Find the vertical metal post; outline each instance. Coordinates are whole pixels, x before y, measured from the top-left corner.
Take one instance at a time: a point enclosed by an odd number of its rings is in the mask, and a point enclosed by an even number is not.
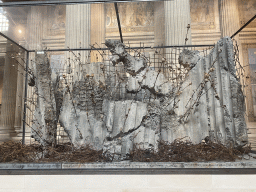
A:
[[[23,121],[23,126],[22,139],[22,143],[24,146],[25,142],[25,136],[26,120],[26,114],[27,100],[27,96],[28,80],[28,73],[29,57],[29,53],[27,50],[26,55],[26,69],[25,82],[25,86],[24,101],[24,106]]]
[[[116,2],[114,3],[115,7],[116,15],[119,29],[120,38],[122,43],[123,43],[123,40],[121,27],[119,15],[117,3]]]

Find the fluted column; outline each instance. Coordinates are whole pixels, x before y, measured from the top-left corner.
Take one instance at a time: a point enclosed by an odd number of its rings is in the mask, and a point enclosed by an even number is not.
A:
[[[190,9],[190,4],[189,0],[175,0],[171,1],[166,1],[164,2],[165,14],[165,41],[166,45],[184,45],[187,33],[187,28],[188,24],[191,24]],[[191,30],[189,30],[188,35],[188,39],[187,44],[191,44]]]
[[[66,38],[65,47],[68,48],[89,48],[90,46],[90,38],[91,16],[91,5],[89,4],[80,4],[76,5],[70,5],[66,6],[66,35],[65,33]],[[71,70],[71,74],[73,74],[73,80],[75,80],[83,69],[81,68],[83,68],[85,63],[89,62],[89,51],[81,51],[79,56],[79,52],[70,53],[66,53],[66,57],[69,61],[70,58]],[[76,56],[74,56],[74,54],[80,57],[80,61],[78,61]],[[69,62],[66,64],[69,65]]]
[[[162,1],[157,1],[155,2],[154,3],[154,46],[161,46],[165,45],[165,24],[164,26],[165,18],[165,13],[164,2]],[[155,58],[160,60],[162,59],[162,55],[164,52],[164,50],[162,49],[160,49],[157,51],[161,53],[159,54],[155,54],[154,56]],[[153,65],[156,67],[156,64]],[[159,67],[158,65],[157,67]]]
[[[237,0],[220,0],[220,20],[222,37],[229,36],[233,35],[240,27],[239,21],[238,2]]]
[[[17,63],[15,59],[16,54],[15,56],[17,50],[14,48],[16,48],[11,42],[7,41],[6,52],[4,70],[4,77],[2,97],[2,102],[0,128],[0,141],[6,141],[10,139],[13,134],[15,134],[14,126],[15,116],[16,97],[17,87]]]
[[[28,15],[28,21],[27,40],[29,49],[36,50],[40,50],[44,47],[42,47],[43,29],[43,12],[45,8],[40,6],[32,6],[29,14]]]
[[[19,63],[17,67],[18,70],[17,75],[17,86],[16,101],[15,118],[14,128],[16,133],[18,134],[22,132],[22,128],[23,110],[23,96],[24,92],[23,87],[24,89],[24,78],[23,78],[25,73],[24,68],[24,63],[21,58],[17,58],[17,62],[19,62]],[[20,139],[22,138],[18,138],[16,139]]]
[[[165,27],[164,23],[165,19],[165,13],[164,2],[154,2],[154,28],[155,26],[154,33],[155,38],[154,42],[154,46],[159,46],[164,45],[165,37]]]
[[[106,46],[104,46],[105,40],[105,32],[106,28],[105,21],[105,13],[104,4],[102,3],[98,4],[92,4],[91,7],[91,45],[95,45],[96,48],[101,47],[101,48]],[[93,51],[92,53],[91,51],[91,62],[101,62],[102,60],[102,59],[100,55],[97,51]],[[97,46],[96,44],[97,42]]]
[[[166,46],[177,45],[187,45],[191,44],[191,29],[188,30],[188,25],[192,24],[191,23],[190,8],[190,1],[188,0],[174,0],[170,1],[164,1],[165,23],[165,44]],[[183,67],[179,65],[176,65],[178,62],[178,57],[173,57],[171,53],[174,50],[166,47],[165,52],[165,57],[168,63],[172,63],[176,64],[171,66],[176,71],[181,68],[180,72],[181,71],[183,70]],[[178,76],[180,75],[172,73],[172,77],[173,79]],[[165,72],[169,73],[169,70]],[[186,40],[187,37],[187,42]]]

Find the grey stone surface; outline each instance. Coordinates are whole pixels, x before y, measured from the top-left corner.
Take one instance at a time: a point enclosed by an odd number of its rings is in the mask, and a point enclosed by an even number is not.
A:
[[[125,49],[125,45],[118,40],[114,40],[108,39],[110,40],[106,40],[105,44],[109,49],[112,54],[112,58],[111,59],[114,65],[118,64],[118,63],[122,62],[125,68],[128,73],[134,76],[136,75],[146,67],[146,61],[145,59],[141,57],[137,58],[130,55]]]
[[[245,162],[247,161],[243,162],[187,162],[135,162],[129,162],[107,163],[100,163],[84,164],[80,164],[64,163],[62,166],[63,169],[158,169],[179,168],[255,168],[256,166],[256,162],[254,161]]]
[[[153,70],[148,67],[147,67],[135,76],[132,76],[128,77],[126,88],[128,92],[136,93],[140,91],[142,89],[146,89],[150,91],[151,93],[159,95],[164,95],[170,93],[172,90],[172,86],[166,78],[163,73]]]
[[[140,86],[139,82],[136,77],[130,76],[129,78],[128,76],[128,81],[126,87],[127,91],[132,93],[136,93],[141,90],[141,84]]]
[[[93,79],[87,78],[80,81],[76,81],[71,92],[67,90],[64,96],[63,104],[60,115],[60,122],[69,136],[69,137],[74,145],[91,144],[97,149],[102,149],[103,136],[98,133],[102,133],[101,132],[103,124],[103,113],[102,109],[104,92],[104,88],[101,88]]]
[[[0,170],[27,170],[53,169],[57,170],[57,169],[61,170],[72,169],[89,169],[93,170],[102,169],[121,169],[119,170],[126,169],[162,169],[189,168],[187,169],[195,168],[202,169],[202,168],[206,169],[219,168],[223,169],[224,168],[235,169],[240,168],[238,169],[244,168],[249,169],[256,168],[256,160],[242,160],[244,161],[230,162],[215,162],[217,161],[211,162],[132,162],[126,161],[105,163],[107,162],[95,163],[87,163],[83,164],[77,163],[57,163],[45,164],[41,163],[39,164],[35,163],[35,164],[31,163],[27,164],[10,164],[0,163]]]
[[[179,58],[179,62],[184,68],[188,68],[192,69],[197,63],[201,56],[200,55],[199,51],[193,51],[185,49],[180,53]]]
[[[104,100],[104,107],[106,114],[104,114],[107,119],[104,121],[109,122],[114,122],[107,124],[113,127],[108,127],[107,137],[104,142],[104,146],[103,150],[107,152],[114,153],[118,156],[117,159],[119,159],[129,153],[129,150],[132,150],[133,144],[137,142],[133,141],[136,137],[135,133],[141,129],[143,129],[144,120],[147,113],[147,104],[142,102],[129,100],[123,101],[112,101]],[[113,110],[109,110],[108,106],[112,106]]]
[[[234,141],[237,145],[241,145],[241,146],[245,145],[248,141],[247,127],[245,119],[245,111],[246,113],[245,104],[245,100],[244,95],[242,91],[242,86],[239,81],[239,80],[236,75],[236,71],[235,67],[234,58],[233,46],[232,42],[230,38],[227,37],[223,39],[225,46],[227,61],[226,67],[228,68],[228,70],[225,67],[224,71],[228,71],[229,75],[230,80],[229,81],[230,87],[229,91],[231,92],[229,97],[232,104],[233,105],[229,107],[232,109],[234,126],[234,137],[235,137]]]
[[[35,170],[36,168],[36,170],[45,169],[60,169],[62,168],[62,164],[60,163],[0,163],[0,169],[9,169],[7,170],[16,169],[31,169]]]
[[[245,160],[233,162],[219,162],[215,161],[211,162],[132,162],[126,161],[105,163],[107,162],[95,163],[87,163],[83,164],[77,163],[17,163],[13,164],[7,163],[0,163],[0,170],[52,170],[81,169],[91,169],[89,170],[106,169],[112,170],[121,169],[119,170],[126,169],[172,169],[181,168],[179,169],[187,168],[189,169],[194,168],[203,169],[201,168],[208,169],[217,168],[225,169],[223,168],[236,169],[251,169],[256,168],[256,160]]]
[[[52,80],[52,74],[49,61],[46,54],[36,54],[35,58],[37,65],[35,66],[36,74],[36,80],[35,80],[37,96],[37,104],[35,108],[34,117],[35,122],[32,127],[32,137],[36,139],[40,143],[45,146],[46,145],[56,145],[57,123],[56,104],[55,97],[54,80]],[[55,80],[56,82],[56,77]]]

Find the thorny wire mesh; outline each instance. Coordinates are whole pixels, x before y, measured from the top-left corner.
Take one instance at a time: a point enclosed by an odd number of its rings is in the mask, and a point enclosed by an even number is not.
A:
[[[112,78],[114,78],[114,83],[112,83],[110,88],[113,92],[113,99],[118,100],[125,100],[127,99],[144,101],[142,99],[149,99],[154,96],[149,92],[127,93],[124,86],[120,83],[120,78],[124,80],[128,79],[128,74],[124,70],[122,65],[118,65],[114,66],[111,61],[111,53],[107,50],[95,51],[93,46],[91,51],[75,51],[63,52],[57,53],[63,56],[64,60],[58,67],[62,68],[56,68],[52,65],[53,61],[50,59],[51,68],[60,75],[61,83],[62,88],[68,87],[72,88],[77,77],[75,77],[81,75],[84,77],[89,74],[98,73],[102,73],[107,85],[108,77],[111,73]],[[163,72],[167,80],[171,82],[175,85],[184,80],[188,71],[178,63],[179,54],[185,49],[192,50],[198,50],[202,56],[207,56],[213,47],[198,47],[194,46],[159,49],[150,48],[149,50],[142,47],[138,49],[132,49],[127,45],[127,52],[137,58],[141,57],[145,58],[149,67],[154,70]],[[42,95],[38,95],[36,87],[28,87],[28,88],[26,128],[26,143],[34,143],[35,141],[29,136],[33,125],[40,126],[39,120],[36,119],[34,115],[34,111],[37,104],[37,97],[45,97]],[[63,128],[58,123],[57,134],[57,144],[65,143],[70,141]],[[31,54],[30,66],[28,72],[30,77],[36,78],[33,72],[33,64],[36,64],[35,55]],[[91,61],[100,62],[100,68],[105,70],[100,71],[94,70],[90,71],[88,66],[91,65]],[[46,51],[49,58],[54,54]],[[42,133],[37,132],[38,135],[42,135]],[[95,77],[98,74],[94,74]]]

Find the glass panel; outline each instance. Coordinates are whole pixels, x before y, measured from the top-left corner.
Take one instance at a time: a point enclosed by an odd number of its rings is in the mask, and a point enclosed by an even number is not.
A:
[[[248,49],[249,59],[250,72],[251,80],[252,94],[253,102],[254,114],[256,117],[256,48],[250,48]]]
[[[109,51],[78,51],[68,52],[60,49],[76,49],[105,48],[104,43],[106,39],[120,39],[115,7],[113,3],[97,3],[95,4],[57,5],[41,6],[28,6],[4,7],[0,9],[0,31],[20,44],[30,50],[58,50],[58,52],[48,52],[51,65],[53,71],[64,74],[70,70],[74,70],[79,65],[91,62],[104,61],[109,62]],[[218,0],[175,0],[173,1],[127,2],[117,3],[119,12],[121,26],[124,42],[129,47],[140,47],[139,52],[149,58],[151,67],[157,70],[161,67],[161,63],[166,60],[168,64],[174,65],[182,72],[183,68],[178,66],[178,55],[183,48],[169,48],[156,50],[152,47],[159,46],[184,45],[204,45],[216,43],[220,38],[222,33],[227,36],[221,29],[221,25],[220,21],[224,20],[221,13],[222,8]],[[238,4],[239,11],[234,11],[234,15],[239,13],[240,24],[243,24],[251,18],[256,9],[256,5],[253,0],[239,1]],[[249,33],[241,35],[241,39],[249,43],[252,36],[255,32],[255,21],[244,30]],[[222,28],[232,28],[231,32],[238,30],[239,26],[233,27],[233,22],[226,22]],[[0,67],[4,69],[5,56],[3,56]],[[203,48],[192,47],[191,49],[203,50]],[[31,53],[31,60],[34,61],[34,53]],[[33,71],[33,62],[30,62],[30,67]],[[171,77],[172,73],[166,73],[166,75]],[[132,54],[139,54],[135,50]],[[253,60],[250,64],[255,64]],[[229,7],[233,11],[233,7]],[[242,66],[247,65],[242,63]]]
[[[256,119],[255,100],[256,96],[255,92],[256,78],[256,70],[255,66],[256,62],[256,43],[255,38],[256,20],[254,19],[251,23],[242,29],[236,37],[238,41],[239,49],[240,55],[239,53],[241,64],[244,68],[242,75],[245,83],[244,87],[246,97],[247,107],[247,113],[249,121],[255,121]],[[256,4],[255,0],[238,0],[237,2],[238,6],[239,18],[236,19],[237,20],[239,19],[240,23],[241,28],[243,26],[250,20],[255,16],[256,8]]]
[[[255,65],[256,63],[256,48],[250,48],[248,49],[249,57],[249,64],[252,65]],[[251,66],[252,68],[250,69],[255,70],[256,70],[256,68],[255,68],[252,66]]]
[[[9,27],[9,21],[6,15],[6,12],[2,9],[4,8],[0,8],[0,30],[1,32],[8,31]]]
[[[7,135],[6,140],[10,136],[14,137],[18,136],[21,140],[21,134],[20,136],[22,125],[23,105],[25,73],[25,54],[24,50],[19,47],[12,42],[8,40],[1,36],[0,37],[0,131],[1,135]]]
[[[73,48],[90,48],[89,44],[98,47],[103,47],[104,40],[110,38],[119,39],[119,34],[114,3],[98,3],[95,4],[57,5],[44,6],[4,7],[0,9],[0,31],[19,42],[22,45],[29,49],[62,49],[71,46]],[[219,8],[220,6],[217,0],[186,0],[178,1],[168,1],[132,2],[118,3],[121,25],[125,43],[131,46],[141,46],[175,45],[190,44],[195,45],[216,43],[221,36],[220,12]],[[256,3],[252,0],[243,1],[239,0],[238,3],[240,24],[243,25],[254,16],[256,8]],[[247,31],[256,27],[256,21],[254,21],[244,30]],[[239,26],[232,29],[233,34],[239,27]],[[77,39],[74,41],[68,38],[72,36]],[[87,39],[89,42],[85,43],[83,38]],[[190,26],[189,30],[187,30],[188,23]],[[73,41],[72,45],[69,41]],[[186,37],[189,40],[185,41]]]
[[[0,11],[0,28],[3,33],[28,49],[32,50],[47,49],[81,48],[100,47],[104,47],[105,39],[120,39],[115,8],[113,3],[97,3],[94,4],[58,5],[42,6],[4,7]],[[135,2],[117,3],[119,11],[121,27],[124,41],[128,46],[134,47],[143,46],[145,47],[167,45],[186,45],[213,44],[221,37],[219,22],[218,1],[202,0],[192,0],[190,4],[188,0],[180,1],[165,1]]]
[[[254,16],[255,16],[256,8],[256,1],[254,0],[239,0],[239,6],[240,4],[239,9],[240,13],[239,17],[240,15],[240,21],[241,25],[243,25],[247,22]],[[251,28],[255,28],[256,26],[256,20],[255,20],[247,26],[247,29]]]

